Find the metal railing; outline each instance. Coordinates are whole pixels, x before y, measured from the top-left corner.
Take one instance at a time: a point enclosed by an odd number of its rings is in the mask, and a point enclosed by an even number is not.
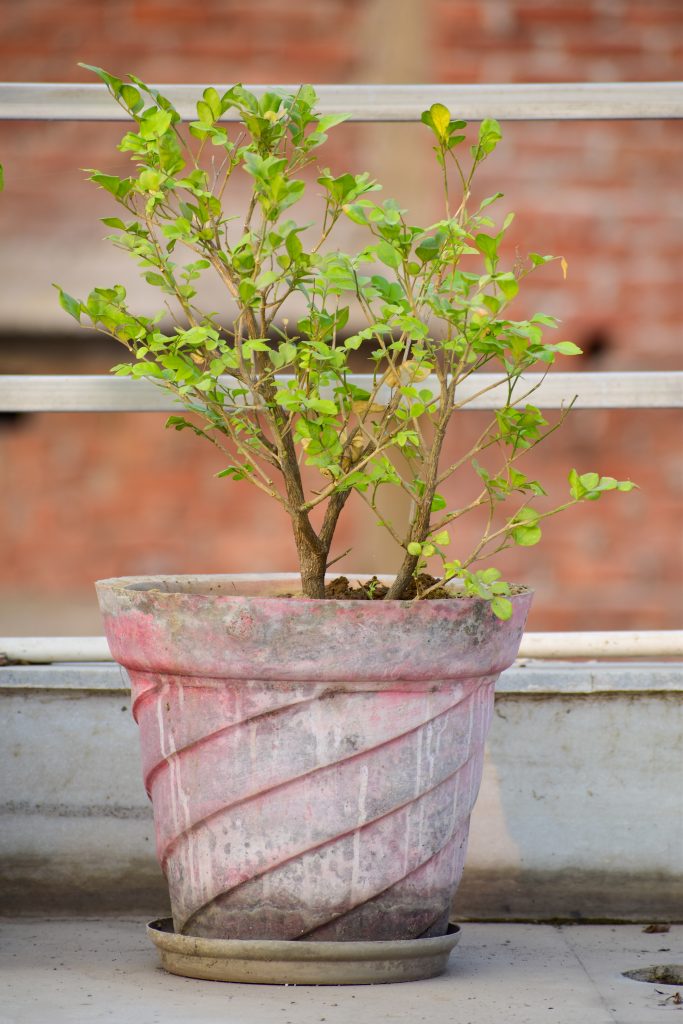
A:
[[[348,113],[351,121],[398,122],[418,121],[422,111],[437,99],[465,120],[477,121],[487,117],[495,117],[500,120],[569,120],[666,119],[683,116],[683,82],[656,82],[652,83],[557,84],[497,84],[475,85],[423,84],[315,85],[323,114]],[[125,121],[129,117],[113,102],[102,84],[32,83],[0,83],[0,120],[68,120]],[[195,103],[201,96],[204,85],[165,84],[157,86],[174,104],[183,118],[194,119],[196,115]],[[249,85],[249,89],[258,94],[274,86]],[[235,112],[227,111],[220,120],[237,120]],[[297,85],[280,87],[294,92]],[[230,87],[218,85],[218,91]]]
[[[504,120],[575,120],[662,119],[683,118],[683,82],[646,83],[515,85],[316,85],[323,113],[347,112],[354,121],[410,122],[418,120],[422,110],[437,98],[464,119],[476,121],[491,116]],[[62,376],[8,375],[0,378],[0,412],[169,411],[175,407],[172,398],[146,382],[103,376]],[[558,408],[575,398],[575,408],[683,408],[683,373],[640,373],[552,373],[541,382],[539,375],[527,375],[528,385],[540,384],[533,401],[543,408]],[[127,115],[113,103],[103,84],[7,83],[0,85],[0,120],[60,120],[113,121],[126,120]],[[627,631],[623,632],[526,634],[519,656],[526,658],[683,657],[683,631]],[[106,644],[102,638],[0,638],[0,658],[38,663],[108,659]],[[163,90],[186,119],[194,116],[193,105],[202,93],[202,85],[163,85]],[[495,404],[495,391],[486,391],[467,404],[470,409],[492,408]],[[475,393],[493,384],[497,375],[483,374],[467,384]],[[360,374],[355,380],[360,386],[369,378]],[[249,86],[258,93],[269,87]],[[228,111],[222,120],[232,120]]]
[[[0,375],[0,412],[116,412],[120,411],[161,412],[177,411],[177,403],[170,393],[149,382],[103,375],[60,376],[56,375]],[[683,373],[575,373],[527,374],[521,377],[516,389],[521,403],[533,388],[533,403],[542,409],[559,409],[573,401],[575,409],[668,408],[683,408]],[[459,385],[459,395],[469,410],[497,409],[500,401],[499,388],[504,386],[500,375],[493,373],[476,373]],[[359,387],[371,386],[373,378],[368,374],[349,375],[349,381]],[[421,387],[431,387],[437,393],[438,383],[435,377],[421,382]],[[227,387],[235,383],[233,379],[223,378]],[[380,389],[378,399],[385,397]]]

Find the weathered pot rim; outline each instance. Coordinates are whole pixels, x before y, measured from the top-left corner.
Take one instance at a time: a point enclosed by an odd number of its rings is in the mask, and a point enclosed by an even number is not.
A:
[[[124,591],[143,592],[158,596],[182,594],[187,599],[219,598],[226,601],[248,598],[269,603],[279,601],[311,602],[319,600],[307,597],[297,591],[300,587],[300,575],[296,573],[274,572],[270,573],[177,574],[163,574],[117,577],[98,580],[95,584],[98,591],[120,592]],[[325,579],[328,583],[343,574],[353,584],[366,582],[374,576],[382,583],[388,585],[396,578],[391,574],[375,574],[367,572],[326,573]],[[325,605],[357,608],[360,603],[356,599],[324,598]],[[410,600],[401,599],[389,601],[360,602],[375,607],[385,604],[408,606],[413,603],[426,603]],[[512,584],[516,591],[510,599],[534,595],[532,588],[522,585]],[[460,580],[452,580],[445,584],[445,588],[455,593],[464,589]],[[448,605],[451,599],[431,599],[429,605]],[[477,596],[463,596],[458,600],[475,602],[483,600]],[[232,587],[234,592],[223,591],[223,587]],[[264,588],[272,588],[273,593],[264,593]]]
[[[406,666],[411,664],[410,679],[433,680],[497,674],[512,663],[516,655],[532,597],[530,590],[512,596],[512,616],[505,621],[495,618],[488,602],[481,598],[374,601],[343,599],[314,600],[281,596],[299,587],[298,573],[257,574],[122,577],[98,582],[97,592],[109,646],[115,660],[128,669],[181,675],[284,680],[356,681],[405,679]]]

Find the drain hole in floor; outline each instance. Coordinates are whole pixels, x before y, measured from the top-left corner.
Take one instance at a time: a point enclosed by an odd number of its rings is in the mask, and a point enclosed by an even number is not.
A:
[[[667,985],[683,985],[683,965],[658,965],[651,967],[632,970],[623,972],[623,976],[637,981]]]

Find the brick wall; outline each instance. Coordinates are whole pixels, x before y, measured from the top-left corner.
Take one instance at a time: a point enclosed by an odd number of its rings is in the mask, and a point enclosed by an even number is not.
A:
[[[667,80],[680,76],[683,5],[672,0],[602,0],[552,3],[538,0],[406,0],[398,10],[387,0],[282,3],[278,0],[188,3],[110,0],[107,4],[26,0],[3,10],[0,55],[5,80],[88,81],[79,59],[155,81],[251,82],[342,81],[482,82]],[[82,629],[96,629],[89,582],[98,576],[143,571],[221,571],[294,567],[294,555],[283,520],[245,486],[214,480],[215,456],[194,439],[164,433],[156,416],[27,416],[0,425],[0,471],[6,487],[0,522],[6,547],[0,572],[0,632],[58,632],[66,605],[82,610]],[[566,123],[504,124],[504,144],[484,169],[482,195],[501,188],[517,215],[510,248],[563,253],[570,264],[568,282],[552,267],[531,286],[522,304],[563,317],[563,333],[585,347],[587,355],[570,367],[600,370],[670,369],[676,366],[683,310],[680,182],[683,136],[680,122]],[[629,497],[587,508],[549,526],[536,558],[515,551],[501,567],[540,590],[533,628],[672,628],[680,616],[680,471],[676,414],[665,411],[576,413],[533,468],[561,494],[569,465],[634,477],[642,489]],[[102,241],[97,218],[112,212],[105,196],[83,182],[82,166],[116,167],[121,125],[0,124],[0,144],[8,185],[0,203],[0,369],[25,372],[103,372],[118,356],[93,342],[91,351],[71,337],[50,285],[55,278],[76,291],[132,274]],[[428,142],[420,126],[344,127],[327,159],[337,168],[370,169],[419,217],[438,216]],[[395,565],[395,553],[369,538],[364,511],[350,508],[340,529],[339,549],[356,548],[340,567],[380,569]],[[457,431],[474,429],[473,415]]]

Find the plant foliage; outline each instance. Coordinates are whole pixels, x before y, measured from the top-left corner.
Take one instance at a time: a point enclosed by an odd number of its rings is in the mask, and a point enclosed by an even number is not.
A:
[[[402,562],[387,598],[401,598],[429,558],[440,558],[444,579],[459,578],[467,592],[485,598],[500,619],[511,615],[510,588],[495,568],[476,569],[474,564],[512,545],[533,546],[540,540],[543,520],[572,505],[600,497],[606,490],[630,490],[632,483],[571,470],[567,501],[539,512],[534,503],[546,491],[519,468],[519,460],[555,430],[532,403],[524,372],[581,352],[572,342],[548,343],[543,334],[557,322],[543,313],[524,320],[510,319],[509,309],[527,276],[557,257],[532,253],[507,269],[499,252],[513,215],[496,226],[488,210],[501,194],[472,203],[473,176],[502,139],[498,122],[486,118],[467,148],[467,126],[437,102],[421,116],[430,131],[444,197],[443,218],[426,227],[413,224],[393,199],[377,200],[379,185],[366,174],[335,174],[317,164],[318,150],[343,116],[319,116],[313,87],[303,86],[292,95],[275,89],[256,95],[238,84],[223,93],[208,87],[196,106],[196,119],[185,126],[170,100],[131,75],[127,83],[100,69],[92,68],[135,123],[118,147],[131,155],[133,170],[127,178],[92,170],[89,178],[122,206],[122,216],[104,219],[114,243],[135,258],[147,283],[161,293],[164,308],[152,318],[131,312],[123,286],[97,287],[82,301],[59,289],[61,305],[79,322],[88,322],[123,343],[133,358],[113,369],[116,374],[149,379],[176,395],[185,411],[168,419],[168,427],[192,430],[222,450],[227,461],[220,475],[251,483],[279,503],[290,517],[300,561],[303,591],[309,597],[324,597],[324,577],[339,516],[352,493],[366,500],[402,551]],[[442,457],[451,418],[487,386],[464,393],[463,384],[484,368],[501,371],[500,404],[477,440],[450,463]],[[477,509],[487,512],[481,536],[473,550],[451,556],[451,535],[460,517]],[[462,507],[450,508],[442,492],[447,479],[465,466],[479,475],[479,495]],[[203,275],[217,275],[234,310],[229,320],[204,308],[197,292]],[[302,172],[312,164],[322,197],[322,215],[314,227],[297,218],[296,209],[308,187]],[[334,249],[330,237],[343,218],[363,228],[366,244],[354,254]],[[396,488],[409,496],[411,510],[406,522],[394,521],[379,510],[379,495]],[[353,384],[350,364],[364,355],[371,382],[365,389]],[[237,179],[250,183],[243,207],[233,198]],[[226,125],[225,114],[239,118],[238,132]],[[293,299],[298,313],[292,321],[286,315]],[[488,469],[478,459],[487,451]],[[171,311],[173,327],[163,327]]]

